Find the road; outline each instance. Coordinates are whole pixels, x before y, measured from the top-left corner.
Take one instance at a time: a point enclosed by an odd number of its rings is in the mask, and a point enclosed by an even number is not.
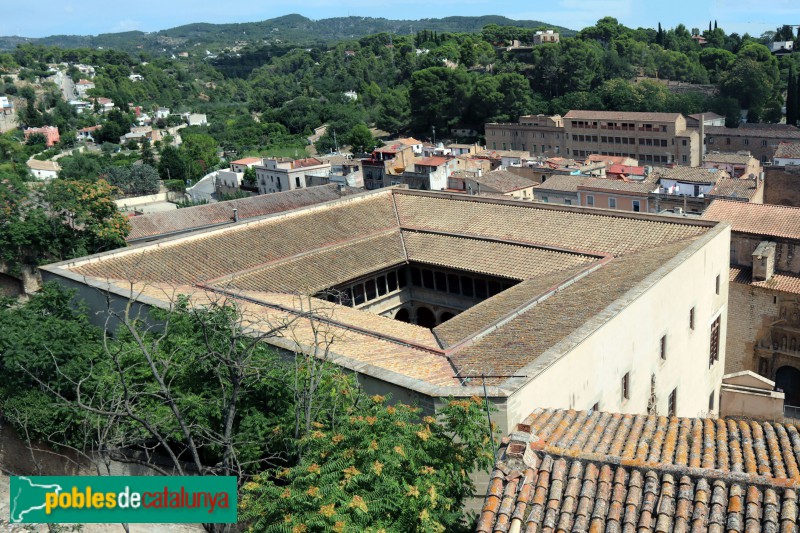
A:
[[[59,85],[61,89],[64,99],[68,102],[72,100],[76,99],[74,83],[69,76],[65,75],[64,71],[59,71],[55,76],[57,85]]]

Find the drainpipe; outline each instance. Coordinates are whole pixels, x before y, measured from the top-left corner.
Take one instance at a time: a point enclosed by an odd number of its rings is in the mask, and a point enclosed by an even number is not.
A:
[[[238,210],[239,209],[235,208],[233,210],[233,220],[234,222],[238,222],[239,221]]]

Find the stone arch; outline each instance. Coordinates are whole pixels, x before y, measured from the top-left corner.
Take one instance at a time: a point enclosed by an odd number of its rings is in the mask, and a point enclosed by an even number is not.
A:
[[[782,390],[785,394],[785,405],[800,406],[800,370],[791,366],[782,366],[776,371],[775,376],[776,388]]]
[[[432,310],[431,310],[426,307],[419,307],[416,311],[416,321],[417,325],[428,328],[432,328],[437,325],[436,321],[436,317]]]
[[[394,316],[394,319],[403,322],[410,323],[410,311],[406,308],[400,308]]]
[[[451,312],[447,311],[443,312],[442,312],[439,319],[439,323],[442,323],[453,318],[454,318],[455,314]]]

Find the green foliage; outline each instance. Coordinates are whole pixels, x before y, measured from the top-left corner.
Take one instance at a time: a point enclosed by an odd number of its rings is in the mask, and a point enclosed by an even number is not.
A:
[[[123,195],[130,196],[154,194],[158,192],[160,187],[159,179],[159,175],[155,168],[146,164],[141,165],[119,166],[110,168],[104,178],[113,186],[119,189]]]
[[[206,199],[194,200],[186,199],[175,202],[177,209],[187,208],[202,205],[206,205],[210,202]]]
[[[59,162],[61,169],[59,173],[59,178],[67,180],[79,180],[92,181],[96,180],[101,173],[106,164],[100,156],[77,152],[72,155],[67,157],[61,158]]]
[[[193,133],[189,134],[183,134],[183,143],[181,147],[187,167],[187,176],[189,179],[196,180],[202,177],[207,173],[217,168],[220,162],[219,156],[217,155],[218,145],[217,141],[210,135],[202,133]]]
[[[162,150],[158,165],[158,171],[161,178],[164,182],[178,181],[183,186],[186,179],[188,179],[188,166],[183,154],[175,147],[168,145]]]
[[[348,411],[348,422],[331,429],[320,425],[303,439],[306,448],[300,463],[290,468],[270,470],[246,484],[240,511],[242,518],[251,522],[251,531],[283,531],[287,528],[304,525],[308,531],[352,530],[375,531],[382,529],[409,531],[440,531],[456,529],[461,517],[461,505],[475,490],[468,474],[475,470],[486,470],[493,463],[493,447],[485,421],[485,405],[482,399],[450,400],[436,417],[420,417],[420,409],[401,404],[387,406],[385,397],[375,396]]]
[[[354,153],[367,153],[372,152],[376,144],[376,140],[369,129],[365,124],[357,124],[349,131],[346,138],[346,142],[350,144]]]

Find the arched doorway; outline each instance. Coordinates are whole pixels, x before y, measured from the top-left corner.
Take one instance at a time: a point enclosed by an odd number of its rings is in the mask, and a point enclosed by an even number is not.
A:
[[[776,388],[782,390],[785,394],[785,405],[800,406],[800,370],[789,366],[782,366],[777,371],[775,377]]]
[[[410,322],[410,314],[407,308],[402,308],[397,311],[397,312],[394,317],[394,319],[400,321],[408,323]]]
[[[453,313],[449,312],[444,312],[440,315],[440,319],[439,323],[442,323],[453,318],[455,316]]]
[[[432,328],[436,326],[436,318],[433,312],[429,309],[425,307],[419,307],[417,310],[417,325],[427,328]]]

